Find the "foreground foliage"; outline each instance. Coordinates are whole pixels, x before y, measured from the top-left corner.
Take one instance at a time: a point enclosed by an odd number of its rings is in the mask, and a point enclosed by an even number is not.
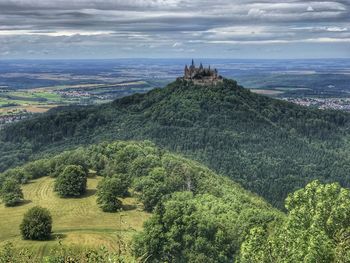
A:
[[[6,243],[0,250],[0,263],[69,263],[110,263],[131,263],[123,256],[109,251],[104,247],[97,249],[84,249],[72,247],[67,247],[62,245],[58,245],[50,251],[49,255],[41,259],[36,258],[29,250],[25,249],[21,249],[15,248],[12,243]]]
[[[242,245],[242,262],[252,263],[259,262],[350,262],[350,190],[339,187],[339,184],[322,184],[318,181],[314,181],[304,188],[290,195],[286,200],[286,208],[288,211],[288,215],[281,225],[276,225],[273,230],[262,226],[253,228],[245,241]]]
[[[37,261],[33,255],[29,250],[25,249],[15,249],[13,243],[7,242],[1,247],[0,248],[0,263],[37,263]]]

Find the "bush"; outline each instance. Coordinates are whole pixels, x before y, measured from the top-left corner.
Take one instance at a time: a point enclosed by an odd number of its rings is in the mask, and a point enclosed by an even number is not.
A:
[[[33,252],[27,249],[18,249],[10,242],[6,242],[5,244],[0,247],[0,263],[7,263],[11,262],[22,263],[35,263],[38,261],[35,257]]]
[[[19,182],[23,184],[27,183],[30,177],[29,174],[22,168],[18,167],[16,168],[10,169],[3,173],[3,176],[6,178],[12,178]]]
[[[52,223],[52,218],[50,213],[48,209],[37,206],[28,210],[25,214],[22,222],[20,226],[20,229],[23,239],[30,240],[47,240],[51,237]]]
[[[99,249],[85,248],[73,246],[66,246],[60,245],[54,247],[50,252],[44,259],[45,263],[77,262],[78,263],[86,262],[90,263],[113,262],[119,262],[117,263],[131,262],[126,260],[124,255],[120,255],[120,253],[115,253],[111,252],[106,248],[102,246]]]
[[[50,164],[49,160],[43,159],[42,160],[38,160],[27,164],[23,167],[24,171],[27,173],[30,178],[30,179],[34,179],[43,177],[49,175],[51,171],[50,170]]]
[[[117,197],[124,197],[127,193],[130,182],[124,176],[120,175],[116,175],[113,177],[106,177],[98,184],[97,189],[97,202],[101,209],[105,212],[115,212],[122,207],[122,202]]]
[[[0,194],[1,198],[5,205],[9,207],[14,206],[21,202],[23,199],[23,193],[21,189],[20,185],[17,180],[16,180],[12,178],[5,180],[1,188]]]
[[[83,168],[80,166],[73,165],[70,165],[66,166],[62,173],[56,179],[54,188],[58,193],[61,197],[78,197],[85,193],[86,192],[87,176],[86,172],[84,172]]]
[[[2,186],[6,179],[6,177],[2,174],[0,174],[0,191],[2,187]]]

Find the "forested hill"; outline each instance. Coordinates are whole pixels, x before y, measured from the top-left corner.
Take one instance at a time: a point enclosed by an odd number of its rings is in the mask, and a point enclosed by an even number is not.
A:
[[[54,152],[81,144],[90,144],[106,140],[123,139],[148,139],[163,147],[182,153],[205,163],[211,168],[234,179],[246,188],[255,192],[269,200],[274,205],[281,206],[287,194],[303,186],[308,182],[316,178],[322,181],[336,181],[346,186],[350,186],[350,148],[347,143],[350,115],[342,112],[317,110],[299,106],[252,93],[238,85],[235,81],[227,80],[214,86],[199,86],[179,79],[163,89],[156,89],[144,94],[138,94],[120,99],[105,105],[80,109],[57,110],[39,117],[9,126],[0,132],[1,171],[45,152]]]

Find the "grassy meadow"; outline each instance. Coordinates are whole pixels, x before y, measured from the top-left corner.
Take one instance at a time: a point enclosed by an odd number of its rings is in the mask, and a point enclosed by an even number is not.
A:
[[[96,187],[101,178],[97,177],[89,178],[88,181],[87,193],[83,197],[74,199],[70,198],[66,199],[59,198],[53,190],[54,179],[49,177],[45,177],[33,181],[28,184],[23,186],[23,190],[25,201],[20,206],[9,208],[0,203],[0,245],[10,240],[15,246],[22,248],[29,248],[35,252],[36,256],[41,257],[49,253],[52,248],[60,243],[67,245],[72,245],[79,248],[86,247],[92,247],[96,248],[103,246],[116,251],[121,243],[128,244],[133,234],[137,231],[142,229],[143,223],[150,215],[142,210],[142,207],[135,198],[131,197],[123,199],[124,211],[119,213],[105,213],[100,210],[96,203]],[[53,219],[53,237],[51,241],[32,241],[22,240],[19,230],[19,226],[25,212],[30,208],[37,205],[50,209]]]

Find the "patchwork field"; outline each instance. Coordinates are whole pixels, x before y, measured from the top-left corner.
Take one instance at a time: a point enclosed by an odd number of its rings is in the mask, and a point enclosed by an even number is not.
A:
[[[7,115],[16,116],[31,113],[42,113],[47,111],[52,108],[59,106],[74,105],[88,105],[105,103],[117,98],[129,95],[137,92],[142,93],[149,90],[154,87],[145,81],[132,81],[127,82],[108,84],[104,83],[100,84],[59,85],[26,89],[18,89],[12,90],[6,89],[0,90],[0,115]]]
[[[53,191],[54,178],[45,177],[34,181],[28,184],[23,186],[25,201],[22,205],[12,208],[7,208],[0,204],[0,244],[10,241],[17,246],[33,249],[38,257],[46,255],[52,248],[60,243],[80,247],[97,247],[104,246],[110,249],[116,250],[121,242],[117,240],[121,240],[123,244],[128,244],[133,234],[142,229],[143,222],[151,215],[142,211],[142,207],[135,199],[131,197],[123,199],[124,211],[119,213],[104,213],[97,207],[95,194],[97,183],[101,178],[96,177],[88,179],[88,189],[86,195],[81,198],[73,199],[63,199],[58,197]],[[26,241],[21,239],[19,228],[24,213],[30,208],[37,205],[50,209],[53,219],[53,239],[50,241],[38,242],[40,241]]]

